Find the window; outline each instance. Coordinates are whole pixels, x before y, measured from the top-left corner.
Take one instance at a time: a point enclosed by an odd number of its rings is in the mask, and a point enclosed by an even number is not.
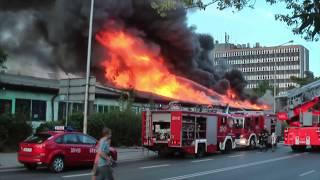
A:
[[[41,121],[46,120],[46,101],[32,100],[32,121]]]
[[[0,114],[11,113],[11,110],[12,104],[11,100],[0,99]]]
[[[79,144],[79,140],[77,135],[75,134],[66,134],[68,135],[64,135],[63,140],[64,144]]]
[[[27,119],[25,120],[30,120],[31,108],[31,100],[27,99],[16,99],[16,106],[15,113],[20,115],[23,116],[25,116],[23,117]]]
[[[59,136],[61,137],[59,137],[54,141],[58,144],[62,144],[63,142],[63,136]]]
[[[83,104],[81,103],[73,103],[72,112],[83,112]]]
[[[101,105],[98,106],[98,111],[99,113],[103,113],[103,106]]]
[[[108,110],[108,106],[104,106],[104,113],[107,113],[109,109]]]
[[[118,106],[110,106],[110,111],[113,111],[120,110],[120,107]]]
[[[81,144],[86,144],[95,145],[96,144],[96,140],[94,138],[84,135],[78,135],[78,137],[80,141]]]
[[[59,102],[58,111],[58,119],[61,120],[66,118],[66,103],[64,102]]]
[[[35,134],[27,138],[24,142],[29,143],[41,144],[42,143],[51,137],[53,135],[47,134]]]

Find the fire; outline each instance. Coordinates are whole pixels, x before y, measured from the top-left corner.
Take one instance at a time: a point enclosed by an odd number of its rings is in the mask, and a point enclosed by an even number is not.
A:
[[[120,30],[110,30],[106,31],[102,31],[96,35],[96,40],[106,48],[108,52],[108,58],[104,61],[103,65],[105,68],[105,78],[119,88],[130,89],[134,89],[139,91],[150,92],[162,96],[177,100],[202,104],[216,104],[217,101],[224,105],[228,104],[234,107],[261,109],[264,108],[247,102],[233,100],[235,99],[235,94],[230,91],[230,96],[222,96],[213,91],[187,79],[175,75],[169,71],[164,62],[164,57],[161,56],[159,48],[150,42],[146,42],[142,39],[128,32]]]

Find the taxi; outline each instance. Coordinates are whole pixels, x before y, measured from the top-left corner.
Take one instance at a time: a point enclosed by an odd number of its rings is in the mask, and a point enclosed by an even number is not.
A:
[[[64,131],[49,131],[47,132],[37,133],[29,137],[25,140],[19,144],[18,157],[18,161],[23,164],[27,169],[32,170],[36,169],[38,165],[46,166],[54,172],[62,172],[66,167],[83,166],[91,166],[93,165],[96,153],[96,146],[98,142],[95,138],[80,132]],[[115,162],[117,159],[117,152],[115,148],[110,147],[110,155]]]

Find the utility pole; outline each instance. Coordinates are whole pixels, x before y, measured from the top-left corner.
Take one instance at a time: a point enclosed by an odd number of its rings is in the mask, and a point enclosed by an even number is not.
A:
[[[94,0],[91,0],[90,18],[89,25],[88,43],[87,56],[86,74],[86,79],[85,94],[84,111],[83,128],[83,133],[86,134],[87,134],[87,124],[88,108],[89,90],[90,71],[91,57],[91,53],[92,35],[93,15],[94,5]]]

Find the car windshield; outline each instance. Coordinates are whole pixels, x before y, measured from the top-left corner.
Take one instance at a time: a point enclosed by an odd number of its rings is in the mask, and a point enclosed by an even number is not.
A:
[[[29,143],[33,143],[40,144],[42,143],[52,136],[53,135],[47,134],[35,134],[31,136],[24,141],[24,142]]]

